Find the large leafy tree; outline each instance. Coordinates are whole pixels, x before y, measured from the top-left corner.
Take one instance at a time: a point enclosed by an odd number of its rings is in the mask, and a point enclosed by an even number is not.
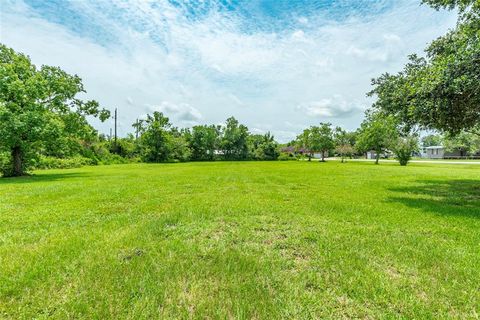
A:
[[[85,91],[80,78],[75,75],[70,75],[57,67],[47,66],[36,67],[26,55],[16,52],[12,49],[0,44],[0,151],[9,153],[10,159],[2,170],[4,176],[19,176],[24,174],[42,149],[49,145],[55,145],[55,142],[67,143],[74,138],[84,137],[90,134],[92,129],[88,124],[85,118],[86,115],[97,116],[103,121],[107,119],[110,114],[107,110],[101,109],[96,101],[83,101],[76,96]]]
[[[456,28],[435,40],[425,49],[426,57],[412,55],[409,62],[402,71],[394,75],[386,73],[373,81],[374,89],[368,94],[378,97],[374,107],[396,116],[401,120],[407,129],[417,126],[424,128],[435,129],[452,134],[457,134],[464,130],[471,131],[480,125],[480,0],[424,0],[423,2],[437,9],[459,9],[459,18]]]
[[[257,160],[276,160],[279,155],[278,148],[278,144],[275,140],[273,134],[272,136],[269,131],[268,133],[262,135],[260,134],[249,135],[248,139],[249,153],[249,158]]]
[[[378,164],[381,153],[392,147],[398,136],[398,132],[395,120],[392,116],[386,116],[376,113],[367,113],[366,118],[362,124],[358,134],[356,145],[357,149],[365,152],[369,150],[374,150],[376,154],[376,159],[375,163]]]
[[[303,132],[299,135],[297,137],[295,141],[295,146],[297,150],[298,151],[303,154],[306,154],[308,158],[308,161],[310,161],[314,154],[315,150],[311,149],[311,128],[308,128],[303,130]]]
[[[214,125],[206,126],[208,125],[199,125],[193,127],[187,135],[187,139],[192,153],[190,159],[198,161],[210,160],[210,161],[215,159],[215,152],[217,148],[219,140],[220,128]]]
[[[174,127],[170,132],[172,137],[169,139],[170,151],[169,159],[175,161],[187,161],[191,159],[191,150],[189,146],[188,140],[188,129],[183,129],[179,130],[178,128]]]
[[[329,151],[334,149],[335,145],[334,140],[333,131],[330,123],[320,123],[320,126],[312,126],[304,130],[297,138],[297,147],[307,154],[307,155],[310,162],[315,152],[320,152],[322,157],[321,161],[324,161],[325,156]]]
[[[248,150],[247,139],[249,134],[248,129],[245,125],[240,124],[233,116],[227,119],[225,127],[223,129],[221,140],[221,148],[223,152],[225,159],[230,160],[243,160],[247,158],[248,154]]]
[[[319,151],[321,154],[321,162],[325,161],[325,154],[327,157],[329,152],[334,149],[335,145],[334,140],[333,131],[330,123],[320,123],[320,126],[312,126],[310,129],[310,146],[312,150]]]
[[[138,126],[141,133],[140,142],[142,159],[146,162],[164,162],[171,159],[173,137],[169,130],[173,129],[168,117],[161,112],[156,111],[151,115],[147,115],[146,119],[140,121]]]

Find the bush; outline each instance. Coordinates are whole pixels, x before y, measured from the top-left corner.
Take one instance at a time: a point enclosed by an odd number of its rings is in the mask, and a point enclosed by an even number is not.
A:
[[[399,138],[394,146],[394,150],[396,157],[399,162],[401,166],[406,166],[411,159],[412,157],[413,152],[417,151],[418,149],[418,139],[415,137],[407,137],[405,138]]]
[[[8,153],[4,152],[0,152],[0,176],[4,175],[4,174],[9,172],[12,168],[10,157],[10,156]]]
[[[61,158],[49,157],[41,156],[38,160],[34,165],[34,169],[61,169],[76,168],[87,165],[94,165],[96,164],[94,160],[88,158],[82,157],[77,156],[72,158]]]
[[[296,156],[290,153],[280,153],[280,154],[277,159],[279,161],[287,161],[298,160]]]
[[[124,164],[133,162],[137,162],[140,160],[137,158],[128,159],[121,157],[122,156],[115,154],[111,154],[109,153],[105,155],[100,159],[99,164],[109,165],[112,164]]]

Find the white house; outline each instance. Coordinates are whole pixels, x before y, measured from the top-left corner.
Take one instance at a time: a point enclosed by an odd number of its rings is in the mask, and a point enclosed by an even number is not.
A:
[[[424,150],[425,157],[432,159],[443,159],[445,155],[445,148],[442,146],[428,146],[430,147],[425,147]]]

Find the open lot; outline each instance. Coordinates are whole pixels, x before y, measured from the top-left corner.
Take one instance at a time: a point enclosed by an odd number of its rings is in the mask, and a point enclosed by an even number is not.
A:
[[[478,166],[418,163],[404,167],[391,163],[375,164],[363,162],[338,163],[298,162],[217,162],[151,165],[143,164],[90,167],[68,170],[39,171],[32,177],[0,180],[0,318],[163,318],[340,318],[478,318],[480,314],[480,171]]]

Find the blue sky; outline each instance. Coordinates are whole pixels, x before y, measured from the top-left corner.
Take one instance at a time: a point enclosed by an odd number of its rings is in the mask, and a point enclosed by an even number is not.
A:
[[[370,79],[386,71],[393,72],[400,70],[409,53],[421,53],[426,44],[455,25],[455,12],[438,12],[420,4],[418,0],[166,0],[159,1],[111,0],[49,0],[5,0],[0,7],[0,41],[30,56],[35,63],[57,65],[83,78],[88,98],[93,98],[109,109],[119,108],[121,134],[133,131],[131,125],[136,119],[156,110],[165,112],[177,126],[191,126],[201,123],[221,123],[232,114],[256,133],[272,131],[279,141],[288,141],[309,125],[328,122],[354,130],[361,122],[364,110],[373,102],[364,96],[370,87]],[[112,124],[95,122],[95,127],[107,133]]]

